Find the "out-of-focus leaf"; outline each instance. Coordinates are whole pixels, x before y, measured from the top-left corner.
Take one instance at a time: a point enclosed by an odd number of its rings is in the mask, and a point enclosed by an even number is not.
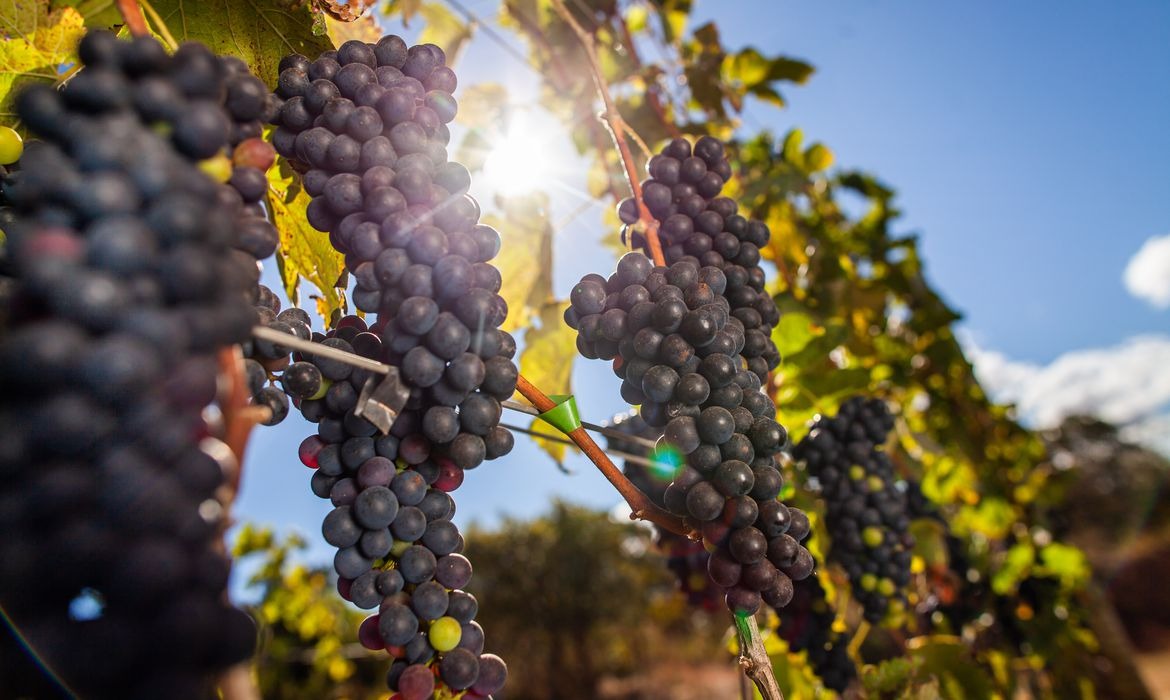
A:
[[[1044,546],[1040,551],[1040,557],[1042,564],[1040,571],[1045,574],[1059,578],[1064,586],[1074,588],[1083,585],[1089,578],[1091,573],[1088,562],[1083,551],[1073,546],[1055,542]]]
[[[280,243],[277,254],[283,284],[290,300],[297,305],[299,281],[303,278],[313,284],[321,292],[317,299],[317,310],[328,326],[333,324],[336,316],[345,311],[344,291],[336,288],[335,283],[341,278],[344,271],[344,258],[330,243],[328,234],[317,231],[308,224],[305,213],[310,198],[300,185],[299,177],[281,160],[280,165],[269,170],[269,190],[266,202],[274,224],[279,231]]]
[[[60,79],[63,67],[77,62],[76,47],[85,31],[83,16],[70,6],[51,10],[48,0],[10,0],[0,7],[0,32],[5,38],[0,43],[0,114],[8,118],[12,113],[11,101],[18,87],[33,82],[54,82]]]
[[[656,0],[654,4],[657,5],[662,22],[662,29],[667,42],[677,45],[682,39],[686,31],[687,24],[692,8],[692,0]]]
[[[572,393],[571,379],[573,364],[576,357],[576,333],[563,322],[563,314],[569,302],[550,301],[539,309],[540,327],[528,329],[524,337],[524,349],[519,358],[520,372],[534,385],[548,395]]]
[[[493,262],[500,271],[503,282],[501,294],[509,305],[508,315],[500,328],[510,332],[526,326],[534,314],[540,313],[545,304],[552,299],[552,230],[548,219],[547,196],[541,193],[516,197],[502,198],[498,201],[503,211],[502,217],[493,215],[484,216],[483,222],[494,227],[501,232],[502,244],[500,254]]]
[[[383,7],[382,14],[390,16],[399,15],[403,25],[409,27],[409,24],[413,17],[418,14],[422,6],[422,0],[388,0]]]
[[[944,526],[936,520],[928,519],[921,519],[912,521],[910,531],[914,539],[914,554],[922,559],[928,567],[945,567],[948,563],[948,556],[945,538],[946,532]]]
[[[993,688],[990,679],[971,657],[971,650],[960,638],[937,635],[929,637],[918,637],[911,640],[907,645],[911,655],[919,664],[920,673],[937,679],[941,688],[941,696],[949,698],[987,698],[993,696]]]
[[[627,10],[624,17],[627,27],[631,34],[637,34],[645,30],[648,22],[649,14],[646,8],[640,5],[632,5]]]
[[[455,153],[453,160],[462,164],[473,174],[482,170],[490,153],[491,145],[481,132],[476,130],[469,130],[462,139]]]
[[[255,74],[271,86],[275,85],[279,62],[283,56],[292,53],[314,56],[333,47],[329,38],[313,33],[314,17],[307,3],[270,3],[259,0],[152,0],[152,5],[176,41],[200,41],[215,53],[232,55],[244,60]],[[84,0],[69,0],[68,5],[79,7],[93,4]]]
[[[447,56],[446,61],[447,65],[454,66],[467,42],[472,37],[473,25],[464,22],[444,5],[432,2],[422,4],[419,13],[427,24],[418,38],[418,43],[432,43],[443,49]]]
[[[576,357],[575,332],[563,322],[563,314],[568,302],[548,302],[540,310],[540,327],[528,330],[524,337],[524,349],[519,358],[519,368],[522,375],[547,395],[572,393],[571,380],[573,364]],[[563,462],[568,446],[563,443],[543,439],[533,436],[534,441],[559,464]],[[533,423],[531,430],[549,435],[564,436],[560,432],[537,418]]]
[[[799,129],[791,129],[785,137],[782,148],[782,154],[785,160],[793,164],[798,165],[803,162],[803,154],[801,149],[803,140],[803,132]]]
[[[788,357],[804,348],[816,335],[811,318],[804,314],[798,313],[787,313],[782,315],[779,322],[772,332],[772,338],[782,358]]]
[[[340,47],[344,42],[351,40],[357,40],[369,43],[375,43],[382,37],[383,33],[373,13],[368,13],[353,21],[343,22],[330,17],[326,18],[327,33],[334,46]]]
[[[489,133],[499,129],[506,120],[508,109],[508,91],[504,85],[494,82],[486,82],[468,86],[461,89],[459,99],[459,108],[455,121],[471,129],[485,130]]]
[[[800,60],[784,57],[770,58],[766,80],[771,81],[788,81],[800,84],[805,83],[815,70],[811,64]]]
[[[564,461],[570,447],[576,451],[577,447],[568,445],[558,439],[547,439],[539,435],[545,435],[555,438],[564,438],[564,434],[544,421],[538,418],[533,418],[528,430],[538,434],[530,436],[534,443],[554,460],[558,465],[563,466]]]
[[[810,172],[816,172],[828,169],[832,164],[834,160],[834,155],[831,149],[820,143],[815,143],[804,153],[804,160]]]
[[[734,54],[730,54],[725,57],[722,66],[723,79],[750,87],[762,82],[767,79],[769,67],[769,60],[752,47],[748,47]]]
[[[1029,542],[1015,544],[1008,552],[1001,567],[994,574],[992,578],[992,586],[995,591],[1002,595],[1014,590],[1021,580],[1030,574],[1035,560],[1035,550]]]
[[[86,28],[101,28],[106,29],[123,24],[122,16],[113,0],[51,0],[51,6],[54,10],[64,7],[72,7],[82,15]],[[21,5],[23,2],[10,2],[8,6]]]

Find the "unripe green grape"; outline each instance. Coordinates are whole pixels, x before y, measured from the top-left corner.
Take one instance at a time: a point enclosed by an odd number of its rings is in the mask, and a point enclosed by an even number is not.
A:
[[[460,622],[453,617],[445,616],[436,620],[432,623],[428,632],[428,638],[433,648],[440,652],[450,651],[458,646],[462,636],[462,630]]]
[[[6,165],[14,163],[19,160],[23,152],[23,140],[19,133],[12,129],[5,126],[0,126],[0,165]]]

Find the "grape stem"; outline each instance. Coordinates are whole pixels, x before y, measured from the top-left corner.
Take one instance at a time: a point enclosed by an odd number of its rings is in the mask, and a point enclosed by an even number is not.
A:
[[[124,20],[129,31],[134,36],[149,36],[150,32],[148,28],[144,14],[137,0],[117,0],[116,4],[119,11]]]
[[[642,233],[646,238],[651,255],[656,265],[662,266],[666,265],[659,237],[657,220],[651,215],[643,200],[642,191],[635,163],[627,141],[627,133],[629,129],[613,101],[607,82],[602,72],[594,43],[594,37],[585,30],[570,13],[561,0],[552,0],[552,5],[576,35],[583,47],[595,85],[605,107],[602,117],[620,154],[623,165],[639,214],[639,221],[643,228]]]
[[[218,357],[221,379],[225,387],[224,395],[220,399],[219,405],[224,421],[224,441],[235,456],[238,464],[235,474],[231,475],[231,496],[233,500],[239,489],[244,455],[249,437],[253,428],[270,417],[270,408],[249,405],[243,360],[239,345],[220,350]]]
[[[582,426],[567,433],[568,438],[591,460],[625,500],[631,509],[631,519],[639,519],[652,522],[669,531],[696,541],[702,536],[689,526],[680,518],[671,514],[653,503],[635,486],[626,477],[600,448]],[[542,413],[553,409],[556,405],[550,398],[520,374],[517,383],[517,390]]]
[[[248,394],[242,353],[239,345],[220,349],[217,357],[219,366],[221,393],[218,403],[224,421],[224,441],[235,457],[234,471],[229,476],[229,486],[218,495],[223,512],[224,531],[231,525],[231,509],[240,487],[245,449],[252,430],[256,424],[269,418],[271,410],[266,407],[251,406],[248,402]],[[260,694],[252,676],[250,665],[245,663],[228,669],[217,678],[216,683],[224,700],[260,700]],[[219,546],[226,548],[222,539],[226,532],[222,532],[219,541]]]
[[[738,615],[733,613],[734,626],[736,630],[740,652],[739,663],[746,676],[753,681],[763,700],[785,700],[774,675],[771,661],[765,649],[757,623],[753,615]]]

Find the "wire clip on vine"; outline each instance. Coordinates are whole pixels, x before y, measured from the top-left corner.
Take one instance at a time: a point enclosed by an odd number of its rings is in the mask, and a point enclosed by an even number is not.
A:
[[[376,376],[370,376],[364,384],[354,409],[354,414],[367,420],[380,430],[383,435],[388,434],[398,415],[402,411],[410,397],[410,389],[401,380],[398,368],[392,366],[380,381]]]
[[[583,427],[574,395],[552,395],[548,397],[557,405],[553,408],[538,415],[540,419],[566,434]]]

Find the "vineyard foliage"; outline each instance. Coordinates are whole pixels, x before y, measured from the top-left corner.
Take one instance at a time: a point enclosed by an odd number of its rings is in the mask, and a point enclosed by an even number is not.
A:
[[[812,63],[761,47],[730,48],[715,22],[694,26],[690,0],[568,2],[569,11],[594,36],[605,79],[627,124],[652,148],[673,137],[711,135],[728,141],[734,175],[723,191],[773,231],[763,256],[775,270],[768,287],[782,313],[773,338],[783,357],[768,389],[794,444],[816,414],[834,415],[845,398],[862,393],[889,401],[897,419],[888,452],[900,477],[917,484],[941,517],[917,522],[910,607],[874,625],[861,652],[896,659],[867,667],[862,680],[873,697],[898,696],[914,687],[918,697],[1029,693],[1053,697],[1139,697],[1124,681],[1125,662],[1101,642],[1089,569],[1081,551],[1052,537],[1052,516],[1067,487],[1067,476],[1054,466],[1041,439],[985,395],[954,332],[960,314],[945,302],[926,277],[916,237],[899,230],[895,189],[870,173],[836,168],[830,145],[805,142],[799,129],[781,135],[747,128],[741,118],[748,100],[783,109],[794,86],[816,78]],[[623,250],[614,205],[628,194],[626,179],[604,123],[581,44],[548,0],[507,0],[477,9],[517,36],[528,61],[542,78],[541,105],[558,117],[578,151],[590,160],[589,193],[608,205],[597,222],[616,256]],[[560,322],[567,300],[555,296],[552,273],[555,240],[545,193],[500,197],[484,219],[504,236],[499,264],[510,312],[503,328],[521,338],[520,372],[550,394],[569,393],[576,352],[572,331]],[[313,56],[349,38],[380,36],[371,15],[343,25],[303,0],[151,0],[148,21],[162,38],[201,40],[214,51],[240,56],[271,88],[280,57],[294,51]],[[286,563],[299,544],[248,528],[241,535],[237,554],[267,557],[254,582],[264,596],[258,612],[272,643],[294,638],[313,651],[296,663],[303,691],[325,698],[330,687],[378,685],[349,652],[356,614],[326,594],[325,574]],[[114,3],[95,0],[7,0],[0,13],[0,121],[16,126],[10,103],[16,87],[35,81],[59,84],[73,76],[77,41],[86,28],[124,29]],[[304,221],[308,196],[283,158],[269,173],[268,209],[282,237],[277,262],[288,298],[307,307],[309,297],[326,325],[350,311],[341,257]],[[443,2],[393,0],[373,8],[443,47],[453,62],[467,42],[488,40],[487,28]],[[462,144],[453,143],[454,156],[473,169],[483,134],[509,119],[509,96],[501,84],[460,85]],[[810,512],[819,562],[830,541],[806,473],[792,463],[783,497]],[[637,617],[619,597],[603,596],[575,612],[555,607],[533,615],[572,614],[583,630]],[[817,573],[844,626],[860,625],[843,572],[822,564]],[[776,635],[767,641],[782,683],[817,683]],[[480,580],[487,602],[505,595],[528,597],[515,580]],[[646,577],[645,567],[608,562],[606,586],[622,587],[622,577]],[[502,556],[530,545],[484,539],[479,556]],[[523,580],[578,575],[552,565],[576,559],[562,551],[538,577],[529,570]],[[288,669],[260,668],[262,686],[275,690]],[[498,623],[496,635],[540,634]],[[562,459],[565,446],[541,440],[553,458]],[[581,513],[561,507],[553,517],[580,519]],[[646,154],[633,150],[641,172]]]

